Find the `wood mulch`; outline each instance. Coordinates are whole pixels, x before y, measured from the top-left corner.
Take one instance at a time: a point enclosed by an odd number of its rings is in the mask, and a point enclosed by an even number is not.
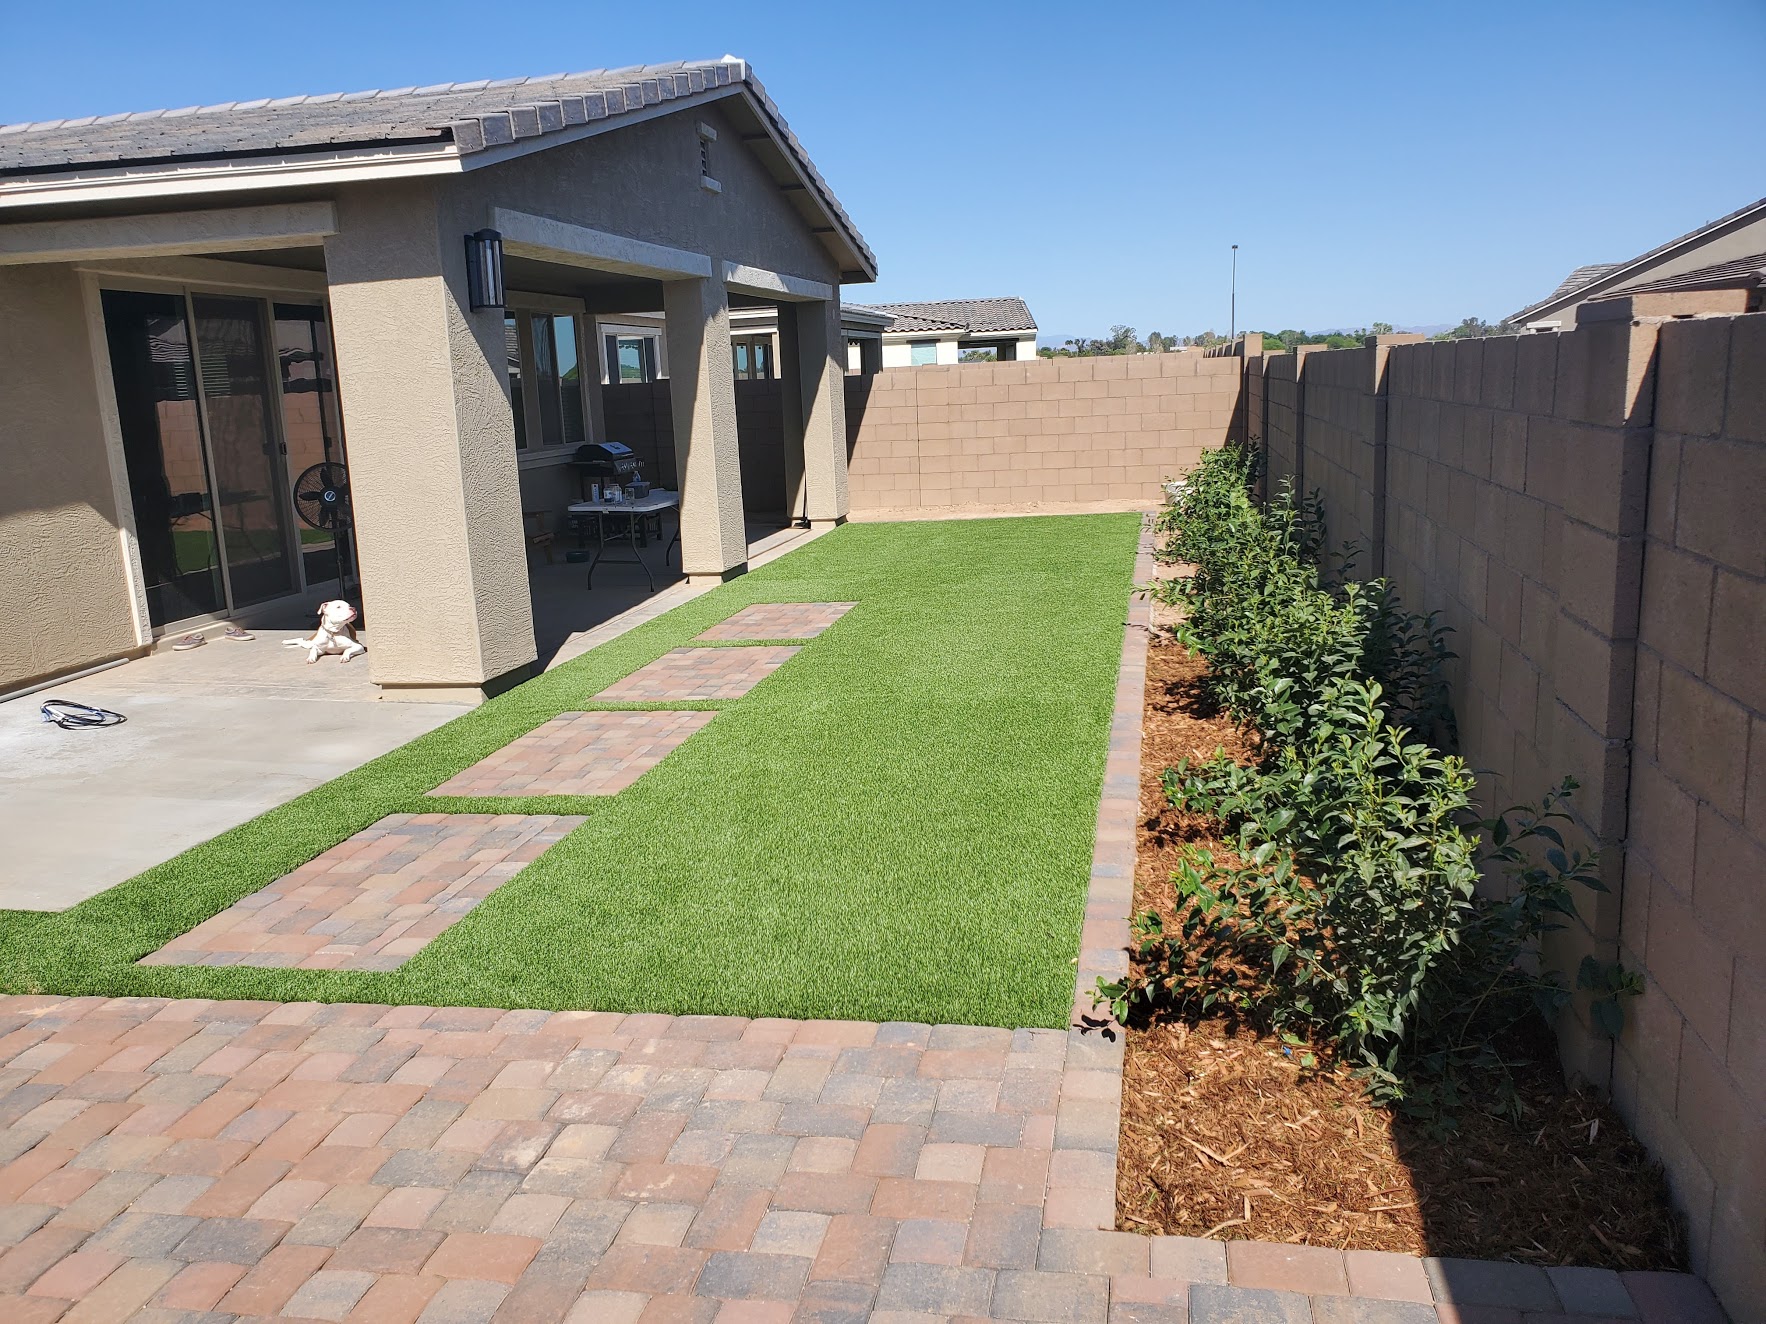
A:
[[[1170,1019],[1128,1032],[1118,1178],[1118,1228],[1129,1231],[1630,1269],[1685,1267],[1684,1240],[1661,1172],[1611,1109],[1593,1096],[1565,1087],[1542,1026],[1538,1066],[1518,1073],[1524,1115],[1519,1123],[1468,1107],[1449,1138],[1369,1102],[1348,1070],[1326,1063],[1307,1069],[1280,1039],[1220,1020]],[[1184,757],[1205,758],[1219,747],[1242,759],[1251,749],[1230,718],[1209,708],[1202,688],[1205,663],[1156,630],[1148,661],[1135,911],[1174,912],[1170,877],[1182,845],[1211,841],[1210,822],[1172,809],[1162,791],[1161,774]]]

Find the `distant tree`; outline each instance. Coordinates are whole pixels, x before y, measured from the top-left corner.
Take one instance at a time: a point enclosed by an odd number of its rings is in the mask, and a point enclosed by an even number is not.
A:
[[[1394,328],[1392,323],[1376,321],[1372,324],[1371,334],[1378,335],[1389,335],[1394,333]]]
[[[1437,341],[1442,340],[1489,337],[1521,334],[1524,328],[1504,320],[1492,325],[1477,317],[1466,317],[1459,325],[1448,331],[1437,334],[1432,339]]]
[[[998,358],[997,350],[990,348],[982,349],[969,349],[961,351],[959,361],[964,363],[981,362],[995,362]]]

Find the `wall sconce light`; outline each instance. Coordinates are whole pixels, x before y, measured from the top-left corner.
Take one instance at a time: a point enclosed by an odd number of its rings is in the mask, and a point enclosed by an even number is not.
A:
[[[468,277],[469,308],[473,311],[504,308],[505,304],[502,236],[495,229],[482,229],[465,237]]]

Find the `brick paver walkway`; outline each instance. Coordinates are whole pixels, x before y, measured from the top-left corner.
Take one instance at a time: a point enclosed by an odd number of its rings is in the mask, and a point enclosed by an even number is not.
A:
[[[736,648],[676,648],[604,689],[594,698],[611,701],[665,701],[733,699],[741,697],[802,650],[795,646],[759,646]]]
[[[1687,1324],[1704,1288],[1683,1276],[1579,1273],[1253,1243],[1221,1243],[1100,1230],[1112,1220],[1120,1049],[1110,1041],[1060,1031],[404,1007],[18,997],[0,1000],[0,1298],[10,1321],[68,1318],[223,1319],[237,1316],[402,1321],[846,1320],[976,1316],[1039,1320],[1189,1322],[1521,1320],[1517,1314],[1434,1311],[1430,1276],[1445,1300],[1526,1305],[1535,1324],[1583,1311]]]
[[[570,795],[612,795],[629,786],[715,717],[710,711],[600,711],[562,713],[436,787],[429,795],[471,797]]]
[[[457,815],[390,815],[142,958],[146,965],[237,965],[315,969],[389,970],[397,967],[584,820],[581,816]]]
[[[728,642],[815,638],[834,624],[857,604],[852,602],[753,604],[738,611],[725,620],[696,636],[698,640]]]
[[[1698,1279],[1142,1235],[1112,1230],[1123,1049],[1117,1032],[375,1006],[0,997],[0,1304],[11,1324],[72,1319],[211,1320],[270,1317],[375,1321],[721,1321],[918,1321],[993,1318],[1102,1324],[1366,1324],[1719,1324],[1723,1317]],[[1086,1013],[1095,976],[1119,969],[1130,894],[1146,605],[1134,606],[1125,643],[1075,1006]]]

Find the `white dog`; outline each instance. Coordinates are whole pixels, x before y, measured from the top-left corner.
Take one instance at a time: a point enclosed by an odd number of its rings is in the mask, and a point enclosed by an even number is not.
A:
[[[357,611],[343,599],[322,603],[318,609],[319,624],[312,638],[290,639],[284,641],[286,646],[300,647],[308,650],[307,663],[315,663],[321,655],[340,654],[343,663],[367,652],[365,646],[356,639],[352,623],[357,619]]]

